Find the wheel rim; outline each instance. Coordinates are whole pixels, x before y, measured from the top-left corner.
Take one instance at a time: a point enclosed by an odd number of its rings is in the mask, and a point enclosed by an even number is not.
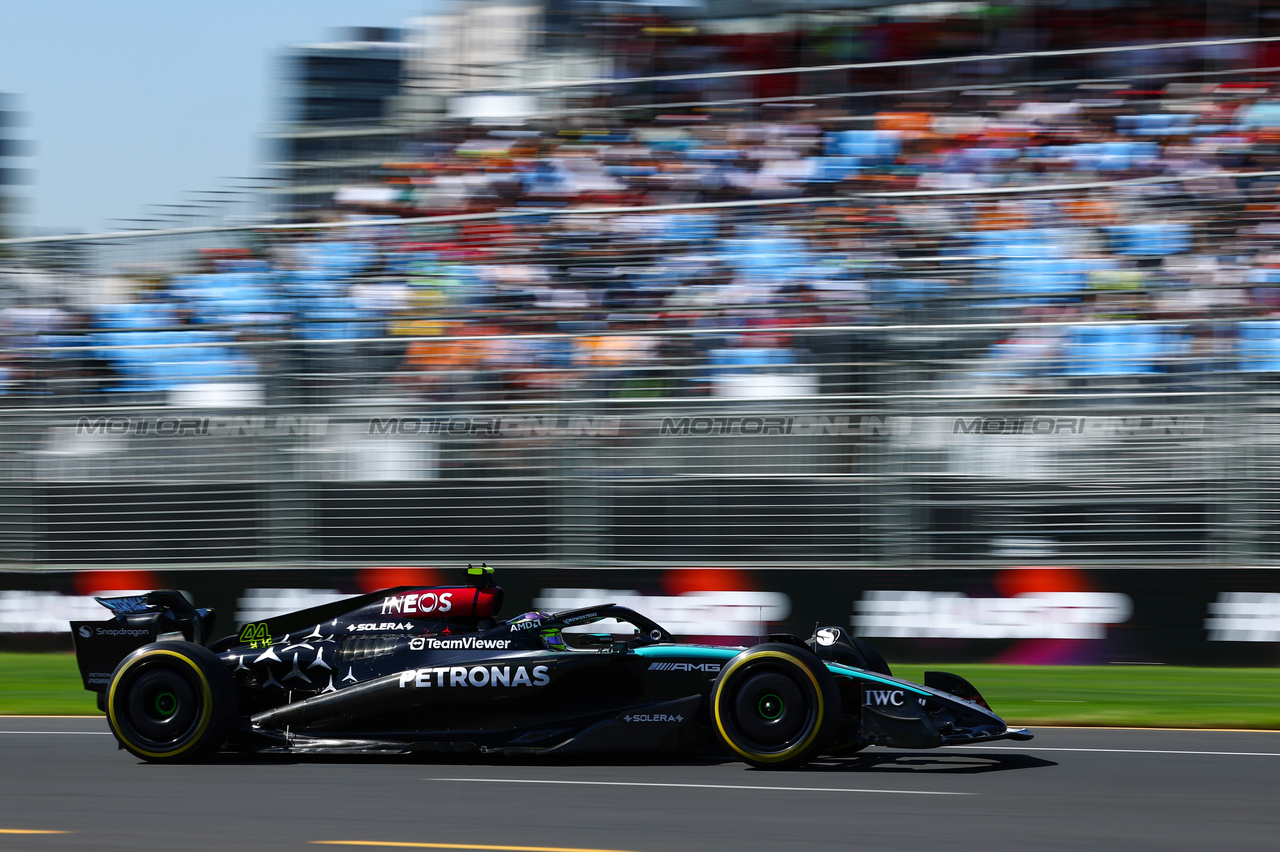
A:
[[[184,673],[162,664],[153,663],[140,666],[125,686],[124,700],[117,718],[130,740],[141,748],[159,751],[182,745],[198,733],[203,723],[204,700],[197,685]]]
[[[734,692],[727,708],[728,727],[742,747],[751,752],[763,755],[784,753],[806,739],[816,722],[816,704],[803,682],[796,678],[788,667],[771,663],[759,663],[743,670],[732,685]]]
[[[773,693],[769,693],[761,697],[757,707],[757,711],[762,718],[768,721],[773,721],[779,718],[785,711],[785,703],[781,697]]]
[[[156,696],[154,704],[155,714],[161,718],[169,718],[176,712],[178,704],[176,696],[171,692],[165,691]]]

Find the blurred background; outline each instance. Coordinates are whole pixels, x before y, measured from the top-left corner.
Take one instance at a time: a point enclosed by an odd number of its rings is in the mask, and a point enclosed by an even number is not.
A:
[[[442,2],[398,27],[354,27],[273,55],[276,114],[254,176],[86,233],[46,233],[30,214],[32,142],[18,97],[0,100],[0,640],[57,643],[97,590],[178,586],[243,621],[388,583],[442,580],[445,567],[489,560],[525,606],[555,610],[620,597],[686,635],[722,639],[835,622],[879,638],[898,655],[1031,662],[1149,661],[1275,663],[1280,643],[1280,223],[1280,12],[1261,2],[767,2]]]

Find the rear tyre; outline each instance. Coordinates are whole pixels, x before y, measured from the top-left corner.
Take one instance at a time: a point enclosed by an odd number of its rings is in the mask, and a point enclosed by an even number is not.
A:
[[[770,643],[749,648],[725,664],[713,685],[710,699],[712,719],[722,742],[731,752],[752,766],[763,769],[788,769],[800,766],[828,748],[835,736],[840,719],[840,699],[834,677],[817,657],[808,651],[791,645]]]
[[[125,658],[115,670],[106,698],[106,711],[110,728],[123,748],[143,760],[163,763],[192,762],[202,760],[218,750],[225,741],[236,710],[234,681],[225,666],[210,649],[187,642],[162,642],[142,646]]]

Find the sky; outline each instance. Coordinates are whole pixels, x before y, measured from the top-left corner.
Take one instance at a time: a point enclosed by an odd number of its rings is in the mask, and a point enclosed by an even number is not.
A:
[[[123,220],[174,213],[152,205],[194,203],[199,191],[224,189],[262,173],[267,151],[261,137],[281,116],[280,59],[289,46],[332,40],[336,29],[355,26],[399,27],[411,18],[447,6],[450,0],[220,0],[216,3],[145,0],[0,0],[0,92],[9,93],[9,106],[24,112],[25,124],[9,135],[34,143],[34,154],[8,164],[31,171],[31,181],[16,190],[23,208],[13,222],[15,235],[119,230]]]

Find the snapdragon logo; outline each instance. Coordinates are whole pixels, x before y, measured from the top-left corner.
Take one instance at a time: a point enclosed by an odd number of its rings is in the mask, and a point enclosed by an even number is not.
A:
[[[962,593],[921,591],[878,590],[869,592],[856,605],[856,613],[849,619],[856,633],[865,636],[925,638],[1016,639],[1100,639],[1105,637],[1107,625],[1125,623],[1132,613],[1132,601],[1127,595],[1107,592],[1030,592],[999,598],[972,598]]]
[[[150,635],[150,631],[145,629],[137,628],[100,628],[95,629],[95,635],[118,637],[124,636],[131,637],[142,637]]]

